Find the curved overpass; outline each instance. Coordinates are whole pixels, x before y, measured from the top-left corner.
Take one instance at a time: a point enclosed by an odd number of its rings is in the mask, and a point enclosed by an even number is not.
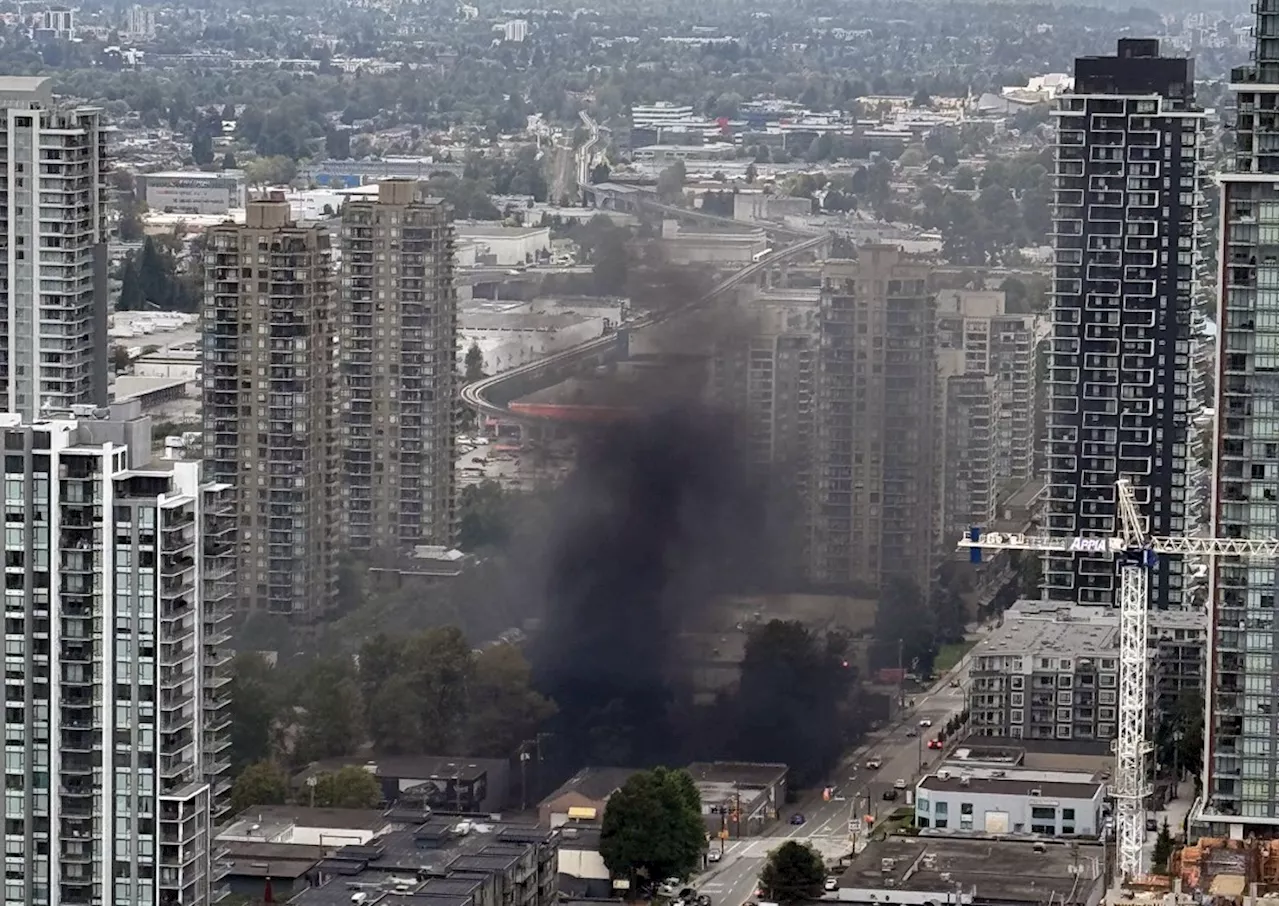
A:
[[[596,338],[464,386],[460,393],[463,403],[483,414],[492,417],[511,417],[508,407],[511,400],[528,393],[537,382],[548,377],[553,379],[542,386],[578,372],[587,363],[603,364],[618,357],[620,332]],[[650,327],[681,316],[704,306],[727,291],[759,275],[773,266],[817,249],[831,238],[826,234],[802,233],[807,239],[794,245],[773,252],[722,280],[700,298],[667,311],[650,313],[620,326],[619,331],[629,332]]]

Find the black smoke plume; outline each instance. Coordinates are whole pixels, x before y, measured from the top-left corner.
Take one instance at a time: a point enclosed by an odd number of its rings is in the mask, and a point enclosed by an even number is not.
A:
[[[673,669],[677,667],[677,637],[688,620],[719,594],[748,590],[766,583],[772,568],[766,484],[741,454],[740,425],[732,415],[694,404],[663,407],[603,428],[580,444],[577,468],[559,491],[547,544],[544,622],[532,648],[536,683],[559,705],[556,748],[578,764],[644,765],[675,762],[700,752],[707,740],[689,738],[687,729],[677,729]]]

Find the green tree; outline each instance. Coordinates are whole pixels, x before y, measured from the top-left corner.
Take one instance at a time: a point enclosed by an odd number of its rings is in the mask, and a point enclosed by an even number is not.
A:
[[[924,595],[910,580],[895,576],[887,582],[881,593],[876,615],[875,638],[880,642],[881,654],[879,666],[896,668],[898,648],[901,644],[902,666],[908,670],[914,669],[924,674],[931,672],[934,658],[937,653],[937,621]]]
[[[748,632],[736,702],[736,751],[744,760],[787,763],[799,784],[818,779],[839,754],[844,742],[842,730],[849,693],[856,686],[856,673],[847,660],[847,638],[840,634],[818,635],[798,621],[774,620],[754,626]]]
[[[304,691],[300,703],[303,711],[298,749],[306,761],[353,754],[363,741],[363,709],[355,670],[349,656],[319,657],[308,666],[301,687]]]
[[[263,763],[272,756],[272,727],[278,716],[279,702],[276,693],[277,684],[273,682],[272,669],[264,657],[254,651],[244,651],[237,654],[231,663],[231,681],[228,688],[230,699],[230,757],[233,774],[251,763]]]
[[[464,357],[464,380],[468,383],[473,383],[482,379],[486,376],[484,370],[484,359],[482,350],[477,342],[473,342],[467,350]]]
[[[659,767],[632,775],[622,787],[609,798],[603,818],[599,852],[614,878],[645,880],[652,882],[671,876],[686,877],[698,866],[705,844],[705,829],[701,812],[701,798],[688,772]]]
[[[458,628],[453,625],[430,629],[410,639],[406,647],[405,657],[418,693],[420,726],[422,731],[421,751],[434,752],[456,751],[463,744],[468,707],[468,688],[474,671],[474,658],[471,646]]]
[[[684,187],[686,176],[686,171],[683,161],[677,160],[660,172],[657,179],[656,190],[659,199],[668,204],[681,203],[684,199]]]
[[[532,687],[531,667],[518,647],[504,643],[488,647],[475,658],[468,699],[468,754],[485,757],[508,758],[520,742],[536,733],[538,726],[555,712],[555,706]]]
[[[1169,861],[1177,845],[1171,832],[1167,817],[1160,828],[1153,848],[1152,863],[1153,870],[1161,874],[1167,874],[1169,869]]]
[[[198,167],[205,167],[211,165],[214,159],[212,136],[208,129],[202,127],[198,127],[193,137],[191,151],[192,159]]]
[[[501,546],[511,537],[511,520],[509,496],[498,482],[490,479],[477,484],[465,486],[459,496],[459,527],[458,540],[459,548],[465,551],[473,551],[481,548]]]
[[[376,807],[383,799],[382,789],[376,777],[368,771],[358,766],[346,766],[336,772],[316,774],[314,792],[315,807],[364,809]],[[304,788],[300,794],[300,801],[304,804],[311,804],[311,790]]]
[[[817,900],[822,896],[825,874],[825,864],[823,858],[811,845],[789,840],[770,853],[760,876],[762,886],[768,894],[768,898],[785,906]]]
[[[116,311],[137,311],[143,307],[142,289],[138,265],[134,255],[130,254],[126,259],[123,265],[121,275],[121,290],[116,306]]]
[[[231,807],[235,814],[256,806],[285,804],[288,796],[288,778],[277,765],[269,761],[260,761],[247,765],[237,776],[231,791]]]

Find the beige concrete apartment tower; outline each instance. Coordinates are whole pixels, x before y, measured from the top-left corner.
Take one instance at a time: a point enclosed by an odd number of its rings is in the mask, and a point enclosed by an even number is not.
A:
[[[381,181],[376,199],[349,200],[342,212],[341,352],[344,522],[349,550],[368,556],[394,555],[424,544],[451,546],[455,541],[454,426],[456,379],[456,292],[454,282],[454,230],[449,205],[424,195],[422,184],[408,178]]]
[[[291,221],[289,204],[280,196],[249,202],[244,226],[228,223],[210,229],[206,254],[206,293],[203,313],[204,453],[208,478],[234,486],[240,541],[237,566],[240,607],[285,615],[307,623],[323,617],[335,604],[340,512],[335,300],[329,232],[320,227],[300,227]]]
[[[935,495],[932,455],[936,413],[936,302],[929,286],[933,264],[890,245],[865,245],[856,249],[856,260],[830,260],[823,266],[821,298],[822,335],[816,504],[817,522],[810,569],[815,582],[834,584],[854,582],[881,588],[890,577],[904,576],[926,592],[932,580],[934,561],[933,527]]]

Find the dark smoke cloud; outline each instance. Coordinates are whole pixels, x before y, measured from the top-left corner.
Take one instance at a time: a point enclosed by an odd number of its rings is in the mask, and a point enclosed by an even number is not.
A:
[[[767,582],[772,569],[766,481],[741,456],[740,425],[732,415],[690,402],[676,406],[664,405],[637,418],[609,426],[582,441],[576,470],[559,491],[547,541],[544,622],[532,649],[536,681],[559,705],[558,747],[579,764],[645,764],[679,761],[702,743],[676,727],[671,671],[678,658],[675,642],[682,628],[718,594],[747,590]]]

